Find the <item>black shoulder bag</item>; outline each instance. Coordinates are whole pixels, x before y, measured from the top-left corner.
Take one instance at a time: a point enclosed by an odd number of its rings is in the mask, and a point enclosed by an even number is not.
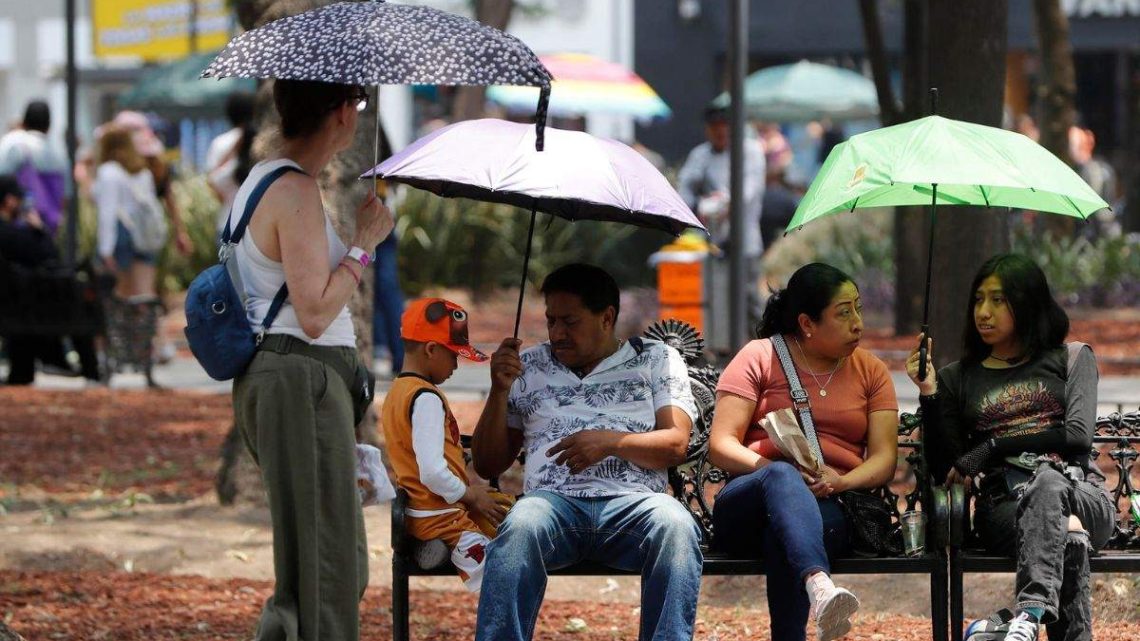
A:
[[[881,556],[900,556],[903,550],[901,528],[893,521],[894,511],[885,499],[868,490],[850,490],[838,493],[836,498],[844,513],[849,529],[849,538],[853,553],[862,556],[876,557]],[[777,334],[770,337],[788,382],[792,398],[800,420],[800,424],[814,453],[820,462],[824,460],[812,419],[809,396],[801,384],[786,343],[781,335]]]

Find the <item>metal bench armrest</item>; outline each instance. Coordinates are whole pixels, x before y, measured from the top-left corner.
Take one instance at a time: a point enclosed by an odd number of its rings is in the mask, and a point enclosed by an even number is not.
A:
[[[963,546],[969,531],[969,512],[968,499],[965,487],[959,484],[954,484],[949,489],[949,547],[959,549]]]

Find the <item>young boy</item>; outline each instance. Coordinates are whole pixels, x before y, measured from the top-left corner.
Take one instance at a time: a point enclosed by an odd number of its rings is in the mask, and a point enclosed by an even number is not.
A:
[[[471,346],[468,337],[468,315],[460,306],[439,297],[412,300],[401,317],[401,335],[405,349],[404,367],[385,396],[381,417],[389,457],[397,475],[397,484],[409,494],[409,532],[422,542],[440,538],[451,550],[451,559],[468,590],[478,592],[481,582],[485,547],[509,509],[510,498],[482,486],[469,486],[457,422],[442,392],[437,386],[450,377],[457,367],[457,355],[476,362],[486,361],[488,357]]]

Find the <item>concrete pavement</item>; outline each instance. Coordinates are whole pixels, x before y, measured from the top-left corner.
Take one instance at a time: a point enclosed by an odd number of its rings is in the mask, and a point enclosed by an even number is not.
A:
[[[165,364],[156,366],[154,376],[160,386],[206,393],[229,394],[231,382],[220,382],[210,379],[193,358],[177,356]],[[1098,384],[1099,400],[1098,415],[1120,410],[1132,411],[1140,407],[1140,376],[1102,376]],[[451,400],[461,401],[479,401],[485,398],[489,390],[489,365],[461,361],[460,366],[452,377],[441,386]],[[901,410],[912,411],[917,405],[917,390],[901,371],[892,372]],[[87,385],[83,379],[49,375],[38,373],[35,387],[45,389],[82,389]],[[145,389],[145,380],[141,374],[123,374],[112,376],[111,389]],[[378,374],[377,395],[381,396],[390,383],[388,362],[378,360],[374,369]],[[0,365],[0,377],[6,376],[6,367]]]

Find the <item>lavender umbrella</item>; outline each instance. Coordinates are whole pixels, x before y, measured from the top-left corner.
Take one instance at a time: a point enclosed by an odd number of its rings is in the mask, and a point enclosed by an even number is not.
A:
[[[541,152],[535,150],[535,129],[529,125],[492,119],[459,122],[432,132],[362,175],[407,184],[446,197],[462,197],[487,202],[506,203],[531,210],[531,221],[524,261],[523,283],[525,287],[537,211],[573,220],[595,220],[625,223],[664,231],[676,235],[687,228],[705,229],[662,174],[635,150],[619,142],[595,137],[585,133],[547,128],[545,149]],[[521,290],[514,334],[517,338],[523,294]]]

